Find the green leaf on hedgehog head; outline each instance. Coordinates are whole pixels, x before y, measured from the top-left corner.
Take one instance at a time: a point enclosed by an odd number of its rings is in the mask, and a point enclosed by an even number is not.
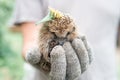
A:
[[[39,24],[45,22],[59,18],[60,18],[64,15],[62,13],[57,10],[50,8],[49,7],[49,12],[46,17],[36,23],[37,26]]]
[[[52,20],[52,16],[53,17],[50,13],[51,12],[49,12],[46,17],[36,23],[36,25],[40,25],[38,24],[45,22]]]

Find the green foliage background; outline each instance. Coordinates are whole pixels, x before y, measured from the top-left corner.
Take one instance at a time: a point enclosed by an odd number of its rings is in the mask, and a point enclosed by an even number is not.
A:
[[[23,72],[23,61],[20,54],[21,54],[21,45],[22,41],[21,36],[19,33],[14,33],[10,32],[8,27],[7,23],[9,20],[12,14],[14,6],[14,2],[16,1],[13,0],[0,0],[0,80],[22,80]]]

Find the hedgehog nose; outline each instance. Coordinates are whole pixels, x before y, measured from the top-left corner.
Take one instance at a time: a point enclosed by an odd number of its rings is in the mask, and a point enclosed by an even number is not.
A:
[[[60,44],[62,47],[63,43],[63,42],[58,44]]]
[[[63,46],[64,42],[63,41],[59,41],[59,45]]]

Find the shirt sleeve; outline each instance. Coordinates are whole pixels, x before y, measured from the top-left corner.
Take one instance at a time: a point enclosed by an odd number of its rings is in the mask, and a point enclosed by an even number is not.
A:
[[[14,10],[13,15],[10,22],[12,23],[10,24],[19,24],[25,22],[35,22],[42,19],[47,13],[48,11],[48,1],[46,0],[16,0],[16,2]]]

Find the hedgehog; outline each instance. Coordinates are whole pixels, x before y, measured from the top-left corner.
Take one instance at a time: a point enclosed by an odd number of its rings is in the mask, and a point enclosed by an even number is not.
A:
[[[70,41],[70,42],[74,39],[78,37],[78,34],[76,30],[77,26],[76,26],[74,21],[72,17],[70,15],[66,14],[63,13],[59,11],[52,8],[50,8],[49,11],[48,15],[44,18],[41,21],[37,22],[37,25],[41,23],[42,23],[42,26],[39,27],[41,27],[39,31],[39,46],[40,52],[43,56],[45,59],[45,60],[49,62],[50,60],[50,53],[52,49],[53,48],[57,45],[62,45],[65,43],[63,42]]]

